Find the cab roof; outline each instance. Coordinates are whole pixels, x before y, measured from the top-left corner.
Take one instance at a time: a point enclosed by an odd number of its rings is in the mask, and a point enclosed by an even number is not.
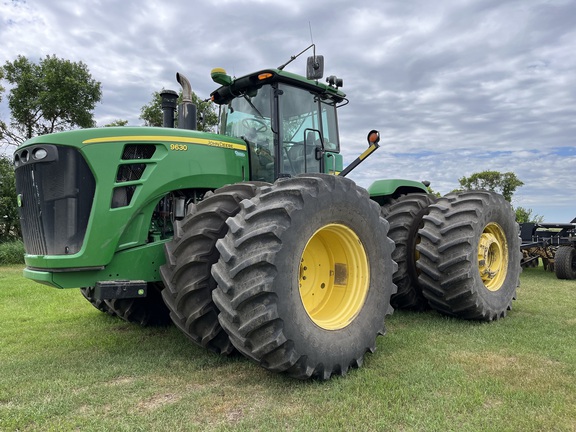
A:
[[[308,90],[321,96],[332,99],[337,103],[344,101],[346,97],[345,93],[334,87],[313,80],[309,80],[302,76],[289,72],[277,69],[265,69],[232,80],[231,84],[222,86],[211,93],[212,101],[220,105],[229,103],[233,99],[239,95],[247,92],[252,88],[259,88],[263,85],[277,83],[275,82],[283,83]]]

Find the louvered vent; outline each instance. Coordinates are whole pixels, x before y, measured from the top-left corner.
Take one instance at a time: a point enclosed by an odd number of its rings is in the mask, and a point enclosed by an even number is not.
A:
[[[147,144],[130,144],[125,146],[122,157],[123,160],[146,159],[150,159],[154,154],[156,149],[155,145]]]
[[[119,165],[116,176],[116,183],[121,183],[126,182],[137,181],[141,179],[145,171],[147,164],[143,163],[130,163]],[[124,148],[122,155],[122,160],[142,160],[151,159],[156,150],[156,146],[149,144],[127,144]],[[129,185],[115,188],[112,196],[111,208],[125,207],[129,205],[136,190],[136,185]]]
[[[146,164],[128,164],[124,165],[119,165],[116,177],[116,182],[120,183],[121,182],[125,182],[130,181],[139,180],[142,176],[146,167]]]
[[[129,205],[136,189],[136,186],[124,186],[122,187],[114,188],[111,205],[111,208],[116,208],[125,207]]]

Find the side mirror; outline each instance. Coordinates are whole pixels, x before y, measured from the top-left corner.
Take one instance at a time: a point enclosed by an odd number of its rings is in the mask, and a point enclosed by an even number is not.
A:
[[[323,77],[324,67],[324,58],[321,54],[316,56],[312,56],[308,57],[307,62],[307,71],[306,76],[308,80],[318,80]]]

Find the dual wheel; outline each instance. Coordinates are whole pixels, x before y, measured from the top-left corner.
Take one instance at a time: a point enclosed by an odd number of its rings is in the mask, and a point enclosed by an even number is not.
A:
[[[173,320],[192,341],[220,354],[232,354],[235,349],[269,370],[302,379],[313,377],[328,379],[334,374],[343,375],[352,367],[361,366],[365,353],[375,351],[377,335],[384,334],[384,318],[391,311],[390,298],[396,289],[392,281],[395,265],[391,257],[394,245],[387,235],[388,223],[380,217],[378,205],[370,199],[366,191],[356,186],[351,180],[341,177],[311,174],[279,180],[271,185],[237,184],[220,189],[197,205],[191,214],[177,225],[174,241],[166,245],[167,264],[160,269],[166,288],[163,295]]]
[[[392,299],[392,304],[398,308],[423,310],[431,307],[444,314],[465,319],[489,321],[503,317],[511,307],[519,281],[521,253],[517,226],[512,208],[501,195],[486,191],[469,191],[449,194],[442,198],[424,194],[406,195],[383,207],[382,211],[390,222],[390,237],[397,243],[393,257],[398,263],[398,270],[394,276],[394,281],[398,286],[398,292]]]

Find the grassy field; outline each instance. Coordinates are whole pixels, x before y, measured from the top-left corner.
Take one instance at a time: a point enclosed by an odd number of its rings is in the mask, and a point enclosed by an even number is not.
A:
[[[458,321],[433,313],[396,312],[388,321],[388,335],[379,339],[377,353],[367,356],[364,367],[327,382],[301,382],[270,373],[240,357],[227,359],[207,352],[189,343],[175,328],[142,328],[108,316],[94,309],[77,290],[57,290],[22,279],[20,266],[0,266],[0,431],[59,431],[219,430],[272,431],[576,431],[576,281],[560,281],[540,268],[525,270],[515,306],[506,319],[491,324]]]

